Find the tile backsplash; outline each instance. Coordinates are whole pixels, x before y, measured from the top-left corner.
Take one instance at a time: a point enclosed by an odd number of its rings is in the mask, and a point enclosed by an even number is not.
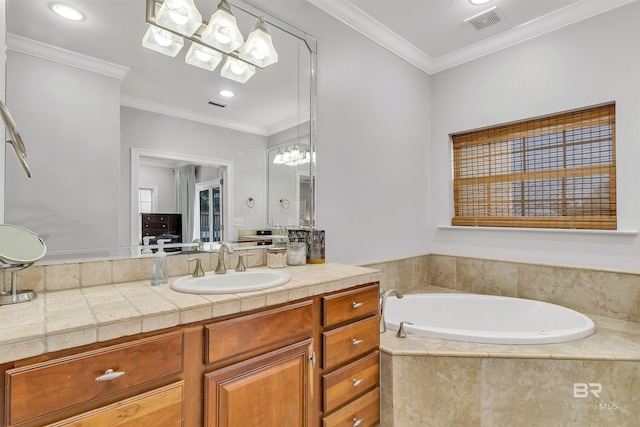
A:
[[[75,263],[43,265],[35,265],[21,271],[17,272],[17,289],[30,289],[38,292],[59,290],[94,286],[115,283],[150,280],[152,268],[153,257]],[[187,275],[191,273],[195,265],[187,260],[195,258],[201,259],[203,270],[212,271],[218,263],[218,252],[206,252],[198,254],[172,255],[167,257],[169,276]],[[266,262],[265,249],[252,249],[247,251],[253,254],[246,259],[247,267],[263,266]],[[0,284],[4,284],[3,289],[8,291],[11,286],[11,272],[0,273]],[[232,268],[238,263],[238,250],[227,256],[226,265]]]
[[[484,259],[432,254],[367,264],[363,265],[383,271],[382,287],[388,289],[395,288],[404,292],[409,292],[428,286],[436,286],[465,292],[526,298],[554,303],[585,313],[640,323],[640,275],[627,273]],[[18,288],[41,292],[151,279],[152,257],[118,260],[34,266],[17,273]],[[212,271],[217,263],[218,252],[186,255],[173,255],[168,257],[169,276],[188,275],[194,266],[187,260],[195,257],[200,258],[205,271]],[[264,266],[266,262],[265,249],[251,249],[252,256],[248,258],[248,267]],[[0,277],[6,291],[10,289],[11,273],[5,272]],[[227,265],[233,267],[237,263],[238,251],[228,256]]]

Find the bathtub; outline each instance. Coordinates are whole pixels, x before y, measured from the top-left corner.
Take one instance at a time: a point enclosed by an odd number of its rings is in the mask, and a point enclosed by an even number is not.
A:
[[[410,294],[401,299],[389,297],[384,308],[387,329],[398,330],[400,321],[412,321],[413,325],[404,324],[406,333],[450,340],[497,344],[540,344],[572,341],[586,337],[594,333],[595,326],[592,320],[586,316],[568,308],[544,302],[518,298],[471,294]]]

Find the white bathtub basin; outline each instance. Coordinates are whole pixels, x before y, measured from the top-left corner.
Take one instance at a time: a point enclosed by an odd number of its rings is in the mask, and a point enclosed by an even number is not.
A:
[[[174,281],[171,288],[177,291],[189,293],[204,294],[233,293],[238,293],[266,289],[287,283],[290,279],[290,275],[286,272],[281,270],[265,269],[249,269],[243,272],[229,271],[224,274],[216,274],[213,272],[208,272],[202,277],[198,277],[188,276],[180,278]]]
[[[410,294],[401,299],[390,297],[385,305],[385,321],[387,327],[392,330],[397,330],[401,321],[413,322],[413,325],[405,324],[405,331],[410,334],[460,341],[499,344],[540,344],[565,342],[584,338],[594,333],[595,329],[593,321],[583,314],[562,306],[539,301],[508,297],[471,294]]]

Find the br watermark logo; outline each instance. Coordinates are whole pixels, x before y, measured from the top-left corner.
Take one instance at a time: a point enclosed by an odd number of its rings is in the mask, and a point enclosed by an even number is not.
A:
[[[586,398],[592,395],[596,398],[600,398],[600,394],[603,389],[602,385],[599,383],[573,383],[573,398]]]
[[[566,403],[558,402],[558,408],[561,409],[571,410],[590,411],[594,410],[603,411],[611,411],[619,409],[618,403],[614,402],[606,402],[600,401],[604,389],[602,383],[586,383],[578,382],[573,384],[573,398],[580,400]],[[590,399],[587,401],[582,401],[582,399]],[[593,399],[597,399],[595,403]]]

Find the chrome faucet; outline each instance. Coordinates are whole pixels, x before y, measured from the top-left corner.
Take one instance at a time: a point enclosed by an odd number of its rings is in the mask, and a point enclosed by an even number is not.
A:
[[[218,262],[217,266],[215,270],[215,274],[226,274],[227,270],[224,259],[225,251],[231,255],[234,251],[230,244],[226,242],[220,242],[220,247],[218,253]]]
[[[380,333],[384,333],[386,331],[386,327],[384,315],[384,310],[386,303],[387,299],[391,294],[395,294],[399,300],[403,298],[403,294],[399,291],[395,289],[391,289],[386,292],[383,288],[381,291],[380,314]]]

